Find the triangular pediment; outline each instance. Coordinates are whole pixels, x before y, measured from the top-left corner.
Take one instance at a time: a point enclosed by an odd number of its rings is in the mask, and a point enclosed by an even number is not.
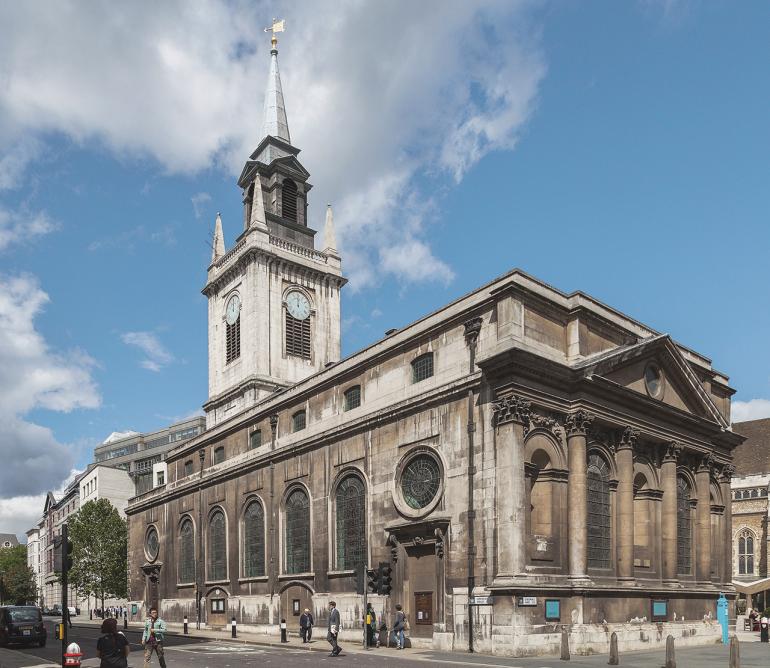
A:
[[[583,361],[580,366],[586,376],[598,377],[682,411],[705,418],[727,427],[727,423],[711,399],[687,361],[668,335],[659,335],[635,344],[624,346]]]

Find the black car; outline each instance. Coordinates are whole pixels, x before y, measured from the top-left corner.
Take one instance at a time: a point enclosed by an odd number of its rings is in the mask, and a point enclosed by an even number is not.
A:
[[[6,646],[13,643],[24,644],[37,644],[41,647],[45,646],[47,638],[47,633],[40,608],[33,606],[1,606],[0,611],[0,646]]]

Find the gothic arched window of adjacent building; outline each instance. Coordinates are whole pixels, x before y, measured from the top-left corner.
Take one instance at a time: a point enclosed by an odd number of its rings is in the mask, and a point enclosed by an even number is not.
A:
[[[297,222],[297,197],[298,191],[297,186],[294,181],[287,179],[283,181],[281,194],[282,196],[282,217],[293,221]]]
[[[588,566],[594,568],[610,568],[611,540],[611,523],[610,500],[609,468],[605,460],[599,455],[594,453],[589,456],[587,471],[588,503]]]
[[[366,497],[364,483],[357,475],[348,475],[338,485],[335,496],[336,546],[336,570],[351,570],[356,569],[362,564],[366,562]]]
[[[265,575],[265,528],[263,507],[259,501],[253,500],[247,507],[243,519],[243,534],[244,538],[243,549],[243,577],[259,577]]]
[[[754,534],[750,529],[745,529],[740,532],[738,540],[738,567],[740,575],[754,575]]]
[[[677,476],[677,572],[683,574],[688,574],[691,572],[692,562],[691,545],[692,545],[690,493],[690,484],[681,476]]]
[[[195,572],[194,529],[192,521],[187,517],[182,522],[179,533],[179,547],[178,578],[180,583],[191,583],[195,581]]]
[[[222,510],[216,509],[210,516],[209,522],[207,546],[208,566],[208,580],[213,581],[220,581],[227,579],[227,553],[226,540],[227,540],[225,516]]]
[[[285,524],[284,528],[285,544],[285,573],[290,574],[310,572],[310,506],[308,497],[304,489],[298,488],[290,493],[285,502]]]

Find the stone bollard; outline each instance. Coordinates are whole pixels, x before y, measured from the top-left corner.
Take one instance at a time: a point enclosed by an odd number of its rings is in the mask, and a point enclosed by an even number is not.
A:
[[[729,668],[740,668],[740,655],[739,642],[736,636],[732,635],[730,638],[729,646],[730,650],[729,663]]]
[[[561,653],[560,660],[570,661],[569,640],[569,634],[567,629],[565,625],[562,630],[561,641]]]
[[[617,633],[613,632],[610,637],[610,644],[608,665],[619,665],[618,644]]]
[[[665,668],[676,668],[675,652],[674,639],[672,635],[668,635],[666,641],[666,653]]]

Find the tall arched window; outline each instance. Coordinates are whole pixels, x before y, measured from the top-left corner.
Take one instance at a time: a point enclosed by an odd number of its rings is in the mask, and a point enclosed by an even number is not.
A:
[[[208,565],[208,579],[211,581],[220,581],[227,579],[227,565],[226,560],[227,556],[226,541],[226,525],[224,513],[217,508],[210,516],[209,523],[207,547]]]
[[[282,185],[282,217],[297,222],[297,194],[298,190],[296,184],[291,179],[285,179]]]
[[[366,508],[365,487],[360,478],[354,475],[349,475],[342,480],[338,486],[335,497],[336,535],[336,569],[341,570],[349,570],[356,569],[366,561]]]
[[[588,566],[594,568],[610,568],[611,541],[610,495],[609,486],[609,468],[605,460],[597,454],[590,454],[588,462],[587,474],[588,500]]]
[[[740,532],[738,542],[738,556],[739,574],[744,575],[754,575],[754,535],[749,529],[745,529]]]
[[[249,505],[244,513],[243,526],[244,543],[243,568],[244,577],[257,577],[265,575],[265,553],[264,512],[262,506],[258,501],[254,500]]]
[[[195,566],[194,529],[192,521],[188,518],[184,519],[180,527],[179,544],[178,578],[180,583],[190,583],[195,582]]]
[[[303,489],[298,488],[290,493],[285,504],[285,548],[286,566],[285,573],[290,574],[310,572],[310,512],[308,496]]]
[[[690,496],[690,486],[684,478],[680,476],[677,479],[677,572],[683,574],[689,574],[691,571],[691,519]]]

